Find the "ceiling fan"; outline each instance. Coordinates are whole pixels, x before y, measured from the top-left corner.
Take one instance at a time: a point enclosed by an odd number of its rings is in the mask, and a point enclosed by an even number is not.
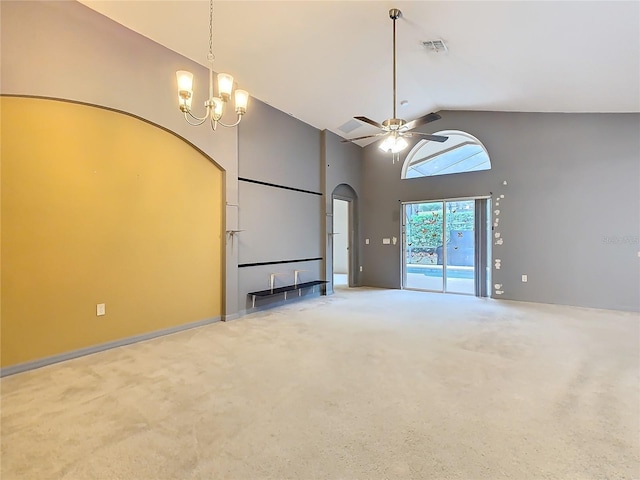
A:
[[[342,140],[342,142],[351,142],[368,138],[379,137],[385,137],[379,147],[383,151],[394,154],[394,156],[408,146],[405,137],[419,136],[428,140],[439,142],[444,142],[449,138],[445,136],[425,134],[411,131],[417,127],[437,120],[441,118],[437,113],[431,113],[408,122],[403,119],[397,118],[396,111],[396,20],[402,15],[400,9],[390,9],[389,16],[393,21],[393,117],[382,122],[382,124],[363,116],[353,117],[362,122],[367,123],[381,129],[380,133]]]

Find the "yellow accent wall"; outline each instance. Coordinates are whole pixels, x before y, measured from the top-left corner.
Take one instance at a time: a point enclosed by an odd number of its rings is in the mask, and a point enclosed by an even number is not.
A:
[[[104,109],[53,100],[5,97],[1,100],[1,363],[4,367],[136,335],[220,316],[222,312],[223,276],[223,172],[203,154],[174,135],[134,117]],[[106,316],[95,316],[97,303],[106,303]]]

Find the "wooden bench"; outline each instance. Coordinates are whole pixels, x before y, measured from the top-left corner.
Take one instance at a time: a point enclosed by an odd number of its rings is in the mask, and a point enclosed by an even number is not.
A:
[[[305,282],[278,287],[274,287],[264,290],[247,293],[252,296],[252,308],[255,308],[256,297],[268,297],[284,293],[284,300],[287,300],[287,293],[293,291],[298,291],[298,296],[301,296],[302,289],[313,288],[315,291],[315,287],[321,285],[325,285],[330,282],[323,280],[316,280]]]

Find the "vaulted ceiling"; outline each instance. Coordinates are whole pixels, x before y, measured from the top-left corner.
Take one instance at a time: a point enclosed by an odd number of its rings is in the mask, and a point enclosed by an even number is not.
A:
[[[340,128],[356,114],[381,121],[392,116],[392,24],[387,11],[398,7],[404,16],[397,23],[398,53],[398,102],[406,100],[408,105],[398,108],[398,116],[409,120],[436,110],[476,110],[538,112],[640,112],[640,2],[636,1],[295,1],[232,1],[215,1],[214,12],[214,37],[215,69],[233,74],[238,84],[255,97],[319,129],[327,129],[344,137],[366,135],[376,129],[365,124],[346,135]],[[174,1],[80,0],[84,4],[135,31],[203,65],[207,65],[209,1]],[[443,39],[449,51],[436,53],[423,47],[423,41]],[[206,96],[203,86],[195,92],[195,106]],[[167,72],[167,77],[156,81],[175,82],[174,72]]]

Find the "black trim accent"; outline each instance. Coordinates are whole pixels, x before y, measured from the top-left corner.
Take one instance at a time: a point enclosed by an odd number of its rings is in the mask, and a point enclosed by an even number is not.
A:
[[[324,259],[321,257],[317,257],[315,258],[311,258],[291,260],[274,261],[268,262],[261,262],[241,264],[238,265],[238,268],[250,267],[270,265],[280,264],[293,263],[305,262],[310,261],[320,261]]]
[[[242,181],[246,182],[251,183],[267,186],[278,188],[310,194],[321,196],[324,195],[321,193],[292,187],[274,184],[272,183],[266,182],[250,179],[239,177],[237,181]]]

